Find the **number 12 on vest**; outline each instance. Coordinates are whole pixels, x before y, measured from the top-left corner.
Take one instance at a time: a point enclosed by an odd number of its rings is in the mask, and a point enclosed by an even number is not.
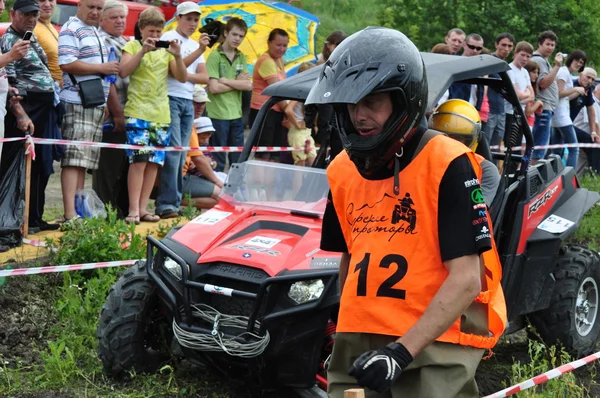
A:
[[[406,276],[408,269],[408,264],[406,258],[400,255],[394,254],[389,254],[382,258],[379,267],[387,269],[394,263],[397,267],[396,271],[381,284],[377,290],[376,297],[387,297],[401,299],[405,300],[406,291],[402,289],[398,289],[393,287]],[[367,296],[367,275],[370,264],[370,259],[371,253],[365,253],[365,257],[355,265],[354,273],[358,272],[357,292],[357,296]]]

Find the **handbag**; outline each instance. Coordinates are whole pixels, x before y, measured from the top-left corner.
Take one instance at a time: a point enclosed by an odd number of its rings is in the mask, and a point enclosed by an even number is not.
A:
[[[106,103],[102,78],[98,77],[78,82],[77,82],[72,74],[69,74],[71,80],[76,87],[77,85],[80,96],[82,105],[85,108],[92,108],[103,105]],[[94,32],[99,44],[102,63],[104,63],[102,45],[95,31]]]
[[[80,95],[82,106],[85,108],[93,108],[105,104],[104,88],[102,83],[102,79],[98,77],[88,80],[82,81],[78,83],[75,81],[72,75],[70,75],[74,85],[78,85],[78,90]]]

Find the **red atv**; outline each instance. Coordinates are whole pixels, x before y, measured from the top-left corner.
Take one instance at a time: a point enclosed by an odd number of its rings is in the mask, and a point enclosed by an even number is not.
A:
[[[234,380],[255,395],[271,392],[289,397],[292,391],[301,396],[326,396],[325,362],[333,344],[339,296],[338,275],[339,254],[320,251],[321,221],[329,188],[324,170],[248,160],[268,109],[283,98],[304,101],[321,68],[315,68],[269,87],[264,93],[272,96],[259,112],[238,163],[231,166],[220,203],[184,226],[173,229],[161,242],[149,236],[147,258],[126,271],[109,293],[98,328],[99,354],[107,373],[117,377],[130,370],[153,371],[171,356],[184,357]],[[491,56],[465,57],[423,54],[429,81],[429,110],[454,80],[482,84],[503,94],[515,107],[515,123],[506,132],[504,142],[510,149],[520,144],[523,135],[528,143],[525,157],[509,149],[505,154],[491,153],[485,141],[478,146],[484,156],[504,158],[503,180],[490,209],[504,272],[503,282],[510,322],[506,333],[522,329],[528,316],[548,343],[561,342],[570,350],[580,355],[592,352],[600,336],[598,313],[600,262],[598,254],[584,248],[563,245],[586,213],[600,196],[580,187],[572,168],[565,168],[556,156],[529,167],[533,139],[507,73],[508,64]],[[402,198],[394,215],[398,220],[415,221],[410,198]],[[500,79],[479,77],[499,73]]]

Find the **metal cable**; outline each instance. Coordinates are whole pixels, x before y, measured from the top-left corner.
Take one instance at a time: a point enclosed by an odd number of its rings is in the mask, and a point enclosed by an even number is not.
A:
[[[216,309],[204,304],[192,305],[192,316],[213,324],[213,329],[211,334],[205,334],[186,331],[179,327],[173,319],[173,332],[180,345],[184,347],[201,351],[214,352],[224,352],[232,356],[247,358],[252,358],[262,354],[270,342],[270,336],[268,331],[262,336],[246,331],[249,319],[247,316],[238,316],[223,314],[219,313]],[[224,338],[224,333],[219,330],[225,328],[231,330],[239,330],[240,334],[233,338]],[[260,329],[260,323],[255,320],[255,329]]]

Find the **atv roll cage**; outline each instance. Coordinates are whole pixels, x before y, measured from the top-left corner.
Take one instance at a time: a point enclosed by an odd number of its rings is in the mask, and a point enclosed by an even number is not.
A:
[[[511,126],[506,126],[503,141],[506,152],[491,151],[484,135],[480,137],[477,153],[489,160],[503,160],[502,178],[490,210],[495,239],[503,266],[503,277],[502,284],[505,292],[509,319],[508,333],[524,327],[523,316],[547,308],[550,304],[556,279],[554,266],[561,246],[573,232],[585,213],[597,202],[600,196],[580,187],[574,172],[569,168],[565,169],[558,155],[550,155],[548,159],[539,161],[534,167],[529,167],[534,144],[532,132],[527,124],[524,113],[507,72],[510,68],[506,62],[488,55],[464,57],[427,53],[421,53],[427,71],[428,87],[428,110],[432,110],[452,83],[459,82],[484,85],[497,92],[513,106],[514,114]],[[246,161],[258,139],[267,111],[279,101],[289,99],[303,102],[324,67],[319,66],[267,87],[263,94],[271,96],[259,112],[239,161]],[[575,226],[559,234],[553,234],[535,228],[551,213],[575,221]],[[524,136],[526,148],[523,155],[512,149],[521,145]],[[530,211],[546,204],[550,205],[534,217]],[[550,203],[547,197],[557,190],[558,183],[561,188]],[[536,264],[537,270],[532,270],[530,264]],[[496,74],[499,78],[488,77]]]
[[[533,135],[527,124],[526,119],[507,72],[510,68],[507,63],[497,58],[487,55],[468,57],[461,57],[439,54],[421,53],[427,71],[428,87],[428,110],[433,109],[439,100],[452,83],[458,81],[474,84],[483,84],[498,92],[514,106],[514,119],[513,128],[508,128],[504,137],[504,143],[508,149],[505,154],[498,152],[489,153],[489,146],[480,144],[482,155],[487,158],[503,158],[514,167],[505,168],[505,175],[514,174],[518,168],[518,175],[526,175],[533,146]],[[304,102],[310,90],[323,69],[322,65],[269,86],[264,90],[264,94],[271,96],[257,114],[256,121],[252,127],[245,146],[239,158],[240,163],[248,159],[262,129],[266,114],[272,106],[282,100],[294,100]],[[512,148],[520,145],[524,135],[526,143],[525,156],[516,155],[512,153]],[[499,74],[500,78],[484,77],[492,74]],[[522,164],[519,168],[518,163]]]

